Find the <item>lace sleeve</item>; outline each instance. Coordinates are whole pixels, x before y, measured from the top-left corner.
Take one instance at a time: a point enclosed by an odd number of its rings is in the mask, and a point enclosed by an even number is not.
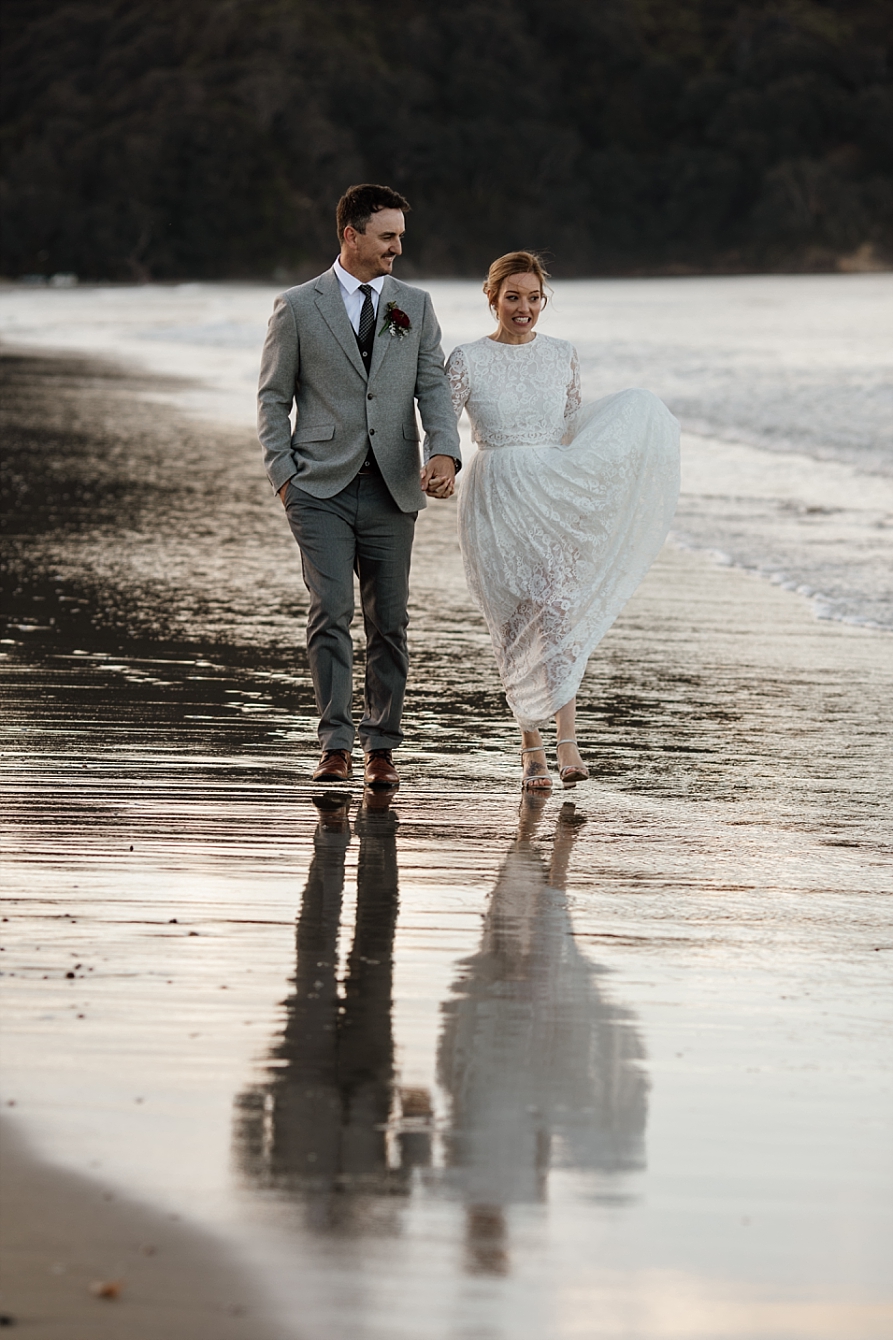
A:
[[[453,350],[447,361],[446,368],[446,373],[449,384],[453,407],[458,420],[469,397],[470,390],[468,366],[463,349],[459,346]]]
[[[571,355],[570,380],[567,386],[567,396],[564,416],[566,424],[572,420],[582,405],[581,388],[581,379],[579,359],[576,349],[571,347]]]

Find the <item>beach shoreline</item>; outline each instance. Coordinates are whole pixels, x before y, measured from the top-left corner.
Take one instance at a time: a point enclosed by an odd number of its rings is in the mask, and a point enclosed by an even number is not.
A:
[[[246,1317],[287,1316],[289,1337],[416,1337],[419,1300],[431,1308],[430,1335],[449,1336],[468,1280],[444,1264],[462,1250],[457,1191],[446,1153],[394,1195],[342,1187],[340,1203],[359,1206],[344,1235],[317,1229],[319,1210],[253,1181],[237,1157],[236,1099],[263,1080],[281,1038],[303,884],[323,832],[309,777],[317,746],[302,636],[305,602],[292,540],[263,478],[249,431],[185,418],[174,409],[131,413],[146,387],[92,361],[24,366],[19,390],[17,531],[7,539],[12,611],[0,662],[7,713],[3,768],[7,802],[6,1081],[20,1129],[64,1171],[30,1170],[33,1252],[20,1268],[36,1289],[56,1216],[53,1195],[79,1206],[99,1185],[64,1180],[102,1157],[104,1185],[138,1202],[122,1234],[135,1241],[176,1211],[228,1245],[182,1245],[211,1308],[230,1250],[256,1291]],[[883,895],[890,881],[889,701],[893,693],[889,634],[816,618],[806,598],[697,553],[668,547],[592,659],[580,696],[580,735],[595,781],[547,801],[540,833],[551,833],[567,801],[583,816],[568,893],[572,935],[624,1007],[610,1016],[639,1033],[651,1086],[646,1167],[587,1200],[556,1167],[548,1211],[556,1243],[538,1265],[523,1246],[548,1231],[525,1203],[505,1210],[515,1271],[478,1278],[475,1306],[497,1336],[544,1336],[532,1279],[567,1310],[557,1337],[574,1336],[601,1298],[607,1335],[654,1336],[655,1317],[677,1316],[680,1270],[692,1276],[686,1336],[877,1337],[890,1322],[883,1288],[879,1125],[885,1104],[880,1036],[885,1016]],[[390,1016],[401,1090],[432,1094],[435,1146],[453,1118],[433,1059],[461,963],[469,963],[518,820],[516,745],[483,627],[465,592],[451,506],[431,506],[420,519],[413,578],[411,673],[396,849],[402,871]],[[94,1300],[86,1275],[107,1270],[103,1254],[85,1258],[75,1291],[88,1317],[123,1317],[126,1300]],[[594,1234],[626,1283],[615,1285],[573,1252]],[[648,1270],[650,1301],[627,1332],[616,1329]],[[860,1251],[838,1254],[831,1231],[840,1203]],[[404,1137],[395,1097],[386,1135],[392,1160]],[[185,1318],[190,1281],[171,1286],[171,1309]],[[156,1307],[146,1283],[146,1335],[159,1334]],[[360,787],[352,795],[353,846],[362,835]],[[67,449],[34,457],[46,430]],[[174,1252],[166,1249],[138,1266],[153,1272]],[[261,1263],[253,1240],[279,1243]],[[767,1226],[741,1247],[751,1217]]]

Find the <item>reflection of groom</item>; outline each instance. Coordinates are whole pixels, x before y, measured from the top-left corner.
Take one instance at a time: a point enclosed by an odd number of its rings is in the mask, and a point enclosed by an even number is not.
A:
[[[340,1209],[328,1199],[333,1192],[381,1191],[390,1196],[405,1183],[412,1166],[428,1161],[429,1153],[412,1134],[400,1134],[401,1171],[389,1168],[387,1131],[393,1102],[394,1052],[392,1014],[394,938],[398,916],[397,817],[389,808],[390,793],[367,791],[356,822],[358,836],[356,921],[343,990],[339,995],[338,967],[346,852],[350,843],[349,798],[333,806],[331,793],[315,801],[321,813],[297,927],[294,987],[285,1003],[286,1027],[273,1049],[270,1081],[240,1099],[239,1152],[244,1170],[264,1183],[316,1196],[312,1211],[318,1225],[353,1213],[343,1196]],[[420,1092],[403,1089],[400,1096],[404,1119]]]
[[[460,458],[459,439],[444,371],[439,329],[428,294],[392,278],[393,260],[401,254],[406,200],[385,186],[365,185],[350,188],[337,205],[337,223],[342,252],[330,271],[281,295],[276,302],[264,347],[259,388],[259,431],[268,478],[282,500],[301,553],[304,580],[310,594],[307,639],[323,753],[314,780],[348,780],[355,733],[351,710],[353,661],[350,628],[354,611],[353,573],[358,575],[367,643],[364,714],[357,729],[365,755],[365,780],[372,785],[394,786],[399,782],[390,751],[402,741],[400,726],[408,666],[406,639],[409,567],[415,520],[427,493],[442,499],[451,495]],[[424,465],[420,475],[415,403],[425,428]],[[293,402],[297,410],[293,432],[289,418]]]

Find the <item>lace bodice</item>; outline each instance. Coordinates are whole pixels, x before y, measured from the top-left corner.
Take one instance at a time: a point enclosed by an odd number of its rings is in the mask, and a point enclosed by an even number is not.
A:
[[[679,426],[659,399],[646,390],[629,389],[580,408],[576,355],[570,344],[540,336],[528,345],[508,346],[484,339],[456,349],[448,362],[455,409],[467,408],[480,447],[462,472],[458,511],[460,543],[470,590],[487,622],[507,700],[522,730],[539,726],[576,695],[590,655],[644,576],[667,536],[679,488]]]
[[[529,344],[513,345],[498,343],[486,337],[452,350],[446,369],[457,418],[465,407],[472,423],[473,439],[482,449],[557,444],[565,440],[581,401],[579,361],[574,347],[568,342],[539,334]]]

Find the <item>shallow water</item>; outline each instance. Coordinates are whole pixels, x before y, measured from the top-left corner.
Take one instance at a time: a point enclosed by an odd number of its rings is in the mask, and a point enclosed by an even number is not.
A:
[[[580,696],[580,735],[594,782],[519,810],[515,749],[479,616],[469,607],[455,544],[453,505],[431,506],[420,520],[413,579],[411,680],[401,789],[389,807],[365,802],[358,786],[341,809],[307,781],[315,728],[299,625],[303,606],[292,543],[258,475],[249,434],[182,421],[160,404],[148,422],[125,411],[153,388],[72,364],[19,369],[18,516],[6,546],[15,584],[3,652],[6,917],[3,954],[5,1099],[41,1153],[223,1234],[254,1269],[288,1338],[458,1338],[881,1336],[890,1332],[889,950],[891,657],[888,635],[815,618],[806,600],[693,552],[668,548],[593,660]],[[45,472],[32,444],[57,443]]]
[[[811,599],[816,615],[893,629],[893,275],[774,276],[558,282],[540,329],[574,342],[581,355],[584,394],[589,400],[635,384],[661,395],[683,424],[683,491],[675,526],[676,541],[760,574]],[[259,353],[276,289],[268,285],[185,284],[181,285],[62,290],[0,289],[0,337],[13,343],[114,355],[128,368],[195,379],[195,385],[148,392],[204,418],[253,427]],[[444,348],[485,335],[489,322],[478,285],[464,281],[418,281],[431,290],[444,333]]]
[[[390,807],[317,808],[283,681],[219,662],[51,653],[6,662],[6,924],[5,1091],[44,1153],[225,1233],[254,1265],[291,1336],[869,1336],[885,1334],[889,1233],[888,926],[883,909],[891,862],[869,782],[877,731],[843,763],[853,727],[841,679],[815,664],[790,692],[768,673],[765,700],[739,701],[721,756],[694,682],[661,707],[622,665],[643,642],[634,623],[623,632],[613,676],[616,732],[597,728],[590,684],[583,736],[605,761],[605,780],[520,811],[501,752],[408,749],[402,788]],[[470,734],[483,720],[457,687],[455,707]],[[870,657],[859,682],[890,694]]]

